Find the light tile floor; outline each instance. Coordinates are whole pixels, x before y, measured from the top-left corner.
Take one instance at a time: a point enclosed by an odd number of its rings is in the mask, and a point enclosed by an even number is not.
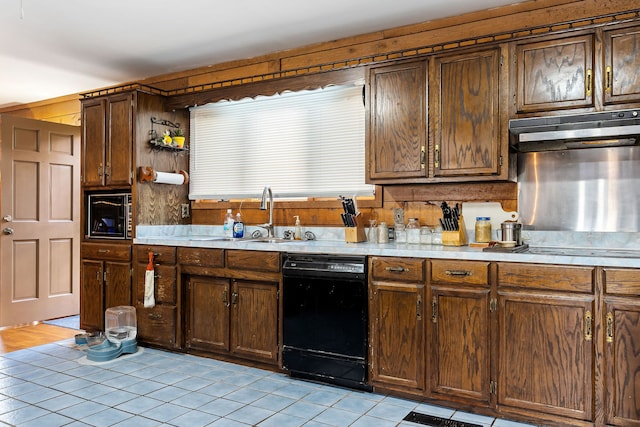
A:
[[[249,426],[274,427],[307,427],[352,426],[356,427],[421,426],[401,420],[412,411],[488,426],[503,427],[522,427],[528,425],[505,420],[481,416],[379,394],[356,391],[294,379],[282,374],[215,360],[145,348],[141,352],[106,363],[94,364],[86,361],[85,352],[72,339],[5,354],[0,357],[0,425],[49,427],[56,426],[120,426],[145,427],[149,426],[224,427]]]

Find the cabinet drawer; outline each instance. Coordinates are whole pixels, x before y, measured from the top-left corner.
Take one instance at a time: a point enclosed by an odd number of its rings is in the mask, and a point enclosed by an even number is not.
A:
[[[156,304],[176,304],[177,296],[176,287],[176,266],[156,265],[154,268],[154,278],[155,300]],[[137,300],[141,302],[144,301],[144,294],[146,270],[146,264],[139,263],[138,265],[136,278],[137,288]]]
[[[112,260],[121,261],[127,261],[131,260],[131,245],[125,244],[113,244],[91,243],[83,243],[81,246],[81,258],[86,259]]]
[[[498,263],[498,286],[513,286],[523,288],[577,292],[593,292],[593,268],[589,267],[584,267],[561,265],[550,265],[507,263]]]
[[[148,263],[149,257],[149,252],[154,252],[154,263],[159,264],[169,264],[174,265],[176,262],[176,248],[174,247],[155,245],[135,245],[136,259],[139,262]]]
[[[489,281],[489,262],[467,261],[433,260],[431,263],[431,278],[432,282],[455,284],[478,285],[488,285]]]
[[[145,342],[173,348],[177,347],[176,340],[176,316],[177,310],[175,306],[156,306],[152,308],[145,308],[140,304],[136,306],[137,316],[137,332],[138,340]]]
[[[281,257],[280,252],[263,252],[239,250],[226,250],[226,267],[233,269],[239,269],[256,271],[275,272],[279,272],[281,269]]]
[[[192,248],[179,247],[177,253],[178,264],[187,265],[191,265],[207,267],[224,267],[224,250],[220,249]]]
[[[399,258],[373,257],[370,262],[370,271],[372,280],[387,280],[403,282],[425,282],[425,269],[426,260],[422,259],[404,258]]]
[[[640,295],[640,269],[621,269],[607,268],[604,270],[605,280],[605,292],[609,294],[620,295],[625,295],[636,296]]]

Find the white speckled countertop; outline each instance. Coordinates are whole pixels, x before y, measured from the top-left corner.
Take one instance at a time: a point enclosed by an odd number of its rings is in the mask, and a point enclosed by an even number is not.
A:
[[[174,225],[172,226],[138,226],[136,230],[137,236],[134,240],[134,244],[147,244],[177,246],[310,253],[414,257],[440,259],[450,259],[519,262],[554,264],[640,268],[640,233],[588,233],[523,231],[523,238],[536,253],[525,252],[516,253],[483,252],[481,248],[465,246],[461,247],[389,243],[385,244],[371,243],[345,243],[343,228],[322,227],[304,228],[315,233],[318,239],[313,241],[256,242],[249,239],[214,240],[223,236],[222,226]],[[285,228],[276,227],[276,235],[282,235]],[[247,236],[256,228],[248,226]]]

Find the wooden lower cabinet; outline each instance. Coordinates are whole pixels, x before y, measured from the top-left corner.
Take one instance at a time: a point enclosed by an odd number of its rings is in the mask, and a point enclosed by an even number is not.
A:
[[[89,331],[104,331],[104,320],[106,308],[122,305],[130,306],[132,302],[131,279],[132,274],[131,261],[131,246],[126,244],[82,243],[81,248],[81,281],[80,328]]]
[[[594,398],[593,393],[595,362],[594,334],[596,329],[594,323],[595,301],[593,289],[593,267],[553,266],[510,263],[498,263],[498,305],[499,327],[498,338],[497,403],[503,413],[510,413],[541,418],[557,416],[565,419],[589,421],[593,419]]]
[[[220,353],[253,360],[274,363],[278,361],[278,283],[194,276],[190,278],[187,287],[187,304],[189,308],[186,341],[186,349],[190,349]]]
[[[385,389],[393,389],[414,394],[422,394],[424,389],[424,349],[423,306],[425,282],[425,260],[419,259],[374,257],[369,260],[370,269],[369,306],[370,378],[373,386]]]
[[[178,314],[181,306],[179,296],[180,295],[176,269],[176,247],[149,245],[136,245],[135,250],[136,263],[135,268],[136,287],[135,300],[138,326],[138,341],[160,347],[176,350],[181,348],[181,322]],[[151,307],[144,307],[145,276],[150,252],[154,253],[154,287],[155,305]]]
[[[430,330],[427,348],[430,359],[428,365],[429,396],[449,400],[456,399],[474,404],[489,405],[491,396],[490,389],[490,305],[489,262],[433,260],[431,264],[431,279],[429,288],[430,310]]]
[[[219,354],[236,359],[244,359],[276,366],[280,360],[279,351],[280,340],[279,307],[279,292],[281,280],[281,254],[277,252],[268,252],[237,250],[224,250],[197,248],[180,248],[178,252],[178,261],[186,284],[185,293],[185,350]]]
[[[233,280],[232,287],[231,326],[231,350],[234,355],[246,358],[274,363],[278,361],[278,283],[247,280]]]
[[[640,269],[606,268],[604,272],[605,294],[603,316],[604,356],[603,367],[605,379],[605,416],[607,425],[624,426],[640,426]]]
[[[230,352],[230,347],[229,331],[230,327],[229,319],[230,295],[230,279],[193,276],[187,281],[187,297],[188,317],[185,344],[187,350],[192,349],[219,352]]]

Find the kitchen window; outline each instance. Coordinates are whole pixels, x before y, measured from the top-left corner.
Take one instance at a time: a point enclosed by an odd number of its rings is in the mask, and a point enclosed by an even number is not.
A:
[[[191,108],[190,200],[224,200],[260,197],[264,186],[270,186],[277,198],[335,197],[339,195],[372,196],[376,187],[365,183],[365,114],[361,85],[341,85],[312,90],[290,92],[232,101],[221,101]]]

